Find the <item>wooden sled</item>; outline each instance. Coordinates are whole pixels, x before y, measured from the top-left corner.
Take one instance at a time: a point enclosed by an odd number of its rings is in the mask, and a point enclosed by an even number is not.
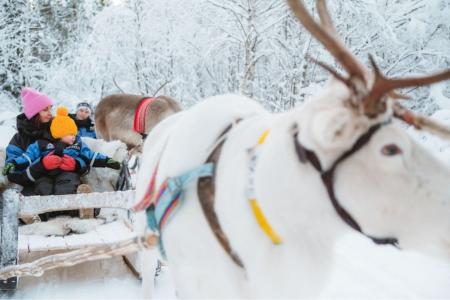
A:
[[[11,188],[4,191],[0,196],[0,291],[13,291],[17,289],[19,276],[41,276],[46,270],[75,265],[87,261],[109,258],[114,256],[121,255],[127,265],[136,276],[136,272],[124,255],[152,247],[157,243],[158,239],[155,235],[137,236],[133,229],[133,213],[130,209],[134,201],[134,190],[124,190],[109,192],[43,196],[23,196],[15,189]],[[92,231],[82,234],[73,234],[59,237],[51,236],[23,235],[19,234],[19,219],[31,220],[39,214],[55,211],[75,210],[86,211],[96,208],[113,208],[123,210],[126,217],[105,225],[98,226]],[[19,256],[33,253],[45,254],[43,257],[28,263],[19,264]],[[129,176],[124,175],[118,182],[116,189],[130,189]]]
[[[1,249],[0,260],[0,290],[6,291],[16,290],[19,276],[40,276],[44,271],[60,267],[70,266],[88,261],[107,258],[119,255],[124,255],[152,247],[157,243],[157,237],[152,235],[142,236],[137,236],[132,228],[133,215],[129,209],[133,203],[134,190],[123,191],[53,196],[23,196],[13,189],[8,189],[1,194],[0,209],[1,216],[0,223]],[[128,219],[119,220],[97,228],[87,233],[69,235],[62,237],[51,236],[19,235],[19,218],[28,218],[44,212],[67,210],[99,208],[114,208],[127,210]],[[20,255],[34,253],[34,252],[58,254],[48,255],[29,263],[18,265]]]

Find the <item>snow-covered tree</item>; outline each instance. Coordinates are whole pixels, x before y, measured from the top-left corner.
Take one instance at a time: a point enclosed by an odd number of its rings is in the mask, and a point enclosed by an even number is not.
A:
[[[278,111],[286,110],[301,102],[329,77],[325,71],[305,57],[307,56],[323,61],[341,70],[330,55],[300,26],[283,1],[273,0],[232,0],[228,1],[202,0],[167,1],[163,0],[83,1],[67,0],[54,2],[41,0],[25,1],[2,0],[3,6],[0,30],[3,41],[0,45],[0,83],[4,94],[16,96],[22,85],[27,84],[44,90],[59,101],[70,103],[81,100],[97,101],[106,94],[122,92],[152,95],[161,87],[158,93],[169,95],[182,101],[188,106],[207,96],[230,92],[242,93],[259,100],[270,109]],[[329,1],[328,5],[339,35],[347,46],[366,64],[369,53],[373,55],[384,72],[390,77],[427,74],[450,66],[450,52],[446,51],[450,46],[450,3],[445,0],[406,0],[390,1],[368,0]],[[430,114],[440,106],[450,105],[450,90],[448,82],[430,88],[401,91],[413,97],[409,104],[413,109]],[[306,0],[308,8],[315,14],[314,0]]]
[[[1,3],[0,18],[1,22],[0,27],[0,85],[2,92],[11,97],[16,97],[19,95],[21,86],[27,83],[23,70],[27,67],[26,60],[28,48],[27,31],[27,24],[29,20],[29,11],[27,1],[23,0],[15,1],[9,0],[5,0]]]

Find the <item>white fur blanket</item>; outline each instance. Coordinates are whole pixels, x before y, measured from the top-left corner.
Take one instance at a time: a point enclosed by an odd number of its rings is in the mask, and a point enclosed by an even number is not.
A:
[[[113,191],[118,178],[120,173],[119,171],[105,168],[92,168],[89,173],[89,174],[82,178],[83,182],[89,184],[94,192]],[[93,151],[101,153],[110,157],[117,161],[121,162],[127,158],[127,149],[126,145],[122,142],[117,140],[108,142],[101,139],[94,139],[84,137],[86,138],[82,138],[83,142],[87,144],[89,148]]]
[[[106,219],[85,219],[73,218],[66,216],[60,216],[62,217],[57,217],[46,222],[39,222],[27,225],[19,226],[19,234],[28,235],[56,236],[64,236],[70,233],[86,233],[92,230],[96,227],[105,223]]]

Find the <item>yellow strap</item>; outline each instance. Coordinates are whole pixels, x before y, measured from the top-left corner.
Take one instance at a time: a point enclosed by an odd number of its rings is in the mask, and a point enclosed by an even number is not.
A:
[[[280,236],[276,233],[268,222],[258,204],[257,200],[255,199],[250,199],[250,204],[254,215],[259,225],[266,235],[270,238],[273,243],[277,245],[282,243],[282,240]]]
[[[257,221],[257,222],[265,234],[271,239],[272,243],[276,244],[277,245],[282,243],[282,239],[281,238],[273,229],[267,220],[258,203],[256,199],[252,197],[249,201],[254,215]],[[257,146],[263,145],[265,141],[270,131],[271,130],[267,129],[259,136],[257,143]]]
[[[265,141],[265,140],[267,137],[270,131],[269,129],[266,129],[260,136],[257,143],[258,145],[262,145]]]

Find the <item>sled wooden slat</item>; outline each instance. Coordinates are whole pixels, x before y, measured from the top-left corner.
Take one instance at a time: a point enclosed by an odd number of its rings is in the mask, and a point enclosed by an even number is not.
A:
[[[121,256],[145,249],[153,248],[158,242],[158,237],[152,234],[148,234],[144,236],[136,236],[132,238],[118,242],[95,247],[88,247],[43,257],[32,262],[19,265],[11,265],[4,268],[0,269],[0,282],[5,279],[14,276],[40,276],[47,270],[63,267],[73,266],[88,261],[110,258],[114,256]]]
[[[20,196],[20,204],[19,217],[31,217],[37,214],[54,211],[74,210],[88,208],[117,208],[130,209],[134,200],[134,191],[129,190],[127,191],[119,191],[111,192],[93,193],[79,194],[61,195],[39,196]]]
[[[44,236],[34,235],[30,235],[28,238],[28,248],[29,252],[47,251],[47,244],[45,241],[46,237]]]
[[[28,236],[28,248],[29,252],[35,252],[48,251],[48,241],[49,237],[42,236],[36,235],[32,235]],[[65,249],[65,248],[66,247],[62,248]]]
[[[18,245],[19,253],[22,253],[29,252],[28,246],[29,242],[29,240],[28,242],[29,236],[27,235],[20,235],[19,233],[18,241]]]
[[[48,249],[48,251],[60,250],[64,250],[67,249],[67,244],[64,238],[62,237],[53,236],[51,237],[47,237],[47,241],[46,242]]]
[[[128,239],[134,237],[136,234],[131,230],[126,225],[122,220],[118,221],[110,224],[110,227],[105,226],[101,226],[97,227],[95,231],[97,232],[99,236],[103,241],[106,244],[117,242],[118,242],[124,239]]]
[[[19,253],[30,253],[36,251],[44,251],[63,250],[67,250],[67,245],[63,237],[56,237],[54,236],[50,237],[46,237],[34,235],[23,235],[19,234],[19,243],[18,247],[19,249]]]
[[[103,245],[104,243],[100,236],[98,234],[96,230],[93,230],[89,232],[84,234],[76,234],[65,236],[64,239],[67,245],[68,249],[72,250],[77,249],[83,248],[89,246],[96,246]]]
[[[63,237],[53,236],[48,237],[36,235],[19,235],[19,253],[43,252],[47,251],[74,250],[94,246],[99,246],[118,242],[135,237],[137,235],[121,220],[120,220],[107,224],[101,225],[88,233],[67,235]]]

